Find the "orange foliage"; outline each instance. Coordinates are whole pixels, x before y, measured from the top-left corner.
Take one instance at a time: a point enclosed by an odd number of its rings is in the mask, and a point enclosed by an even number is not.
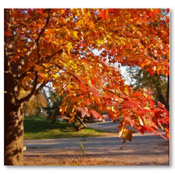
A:
[[[22,89],[30,89],[34,76],[34,72],[37,72],[38,80],[38,85],[45,81],[51,81],[55,89],[59,90],[59,92],[67,94],[62,105],[62,111],[68,110],[74,118],[76,108],[87,108],[90,110],[90,105],[96,103],[101,111],[108,111],[111,118],[119,118],[122,116],[120,131],[120,135],[131,141],[132,131],[127,130],[126,125],[134,127],[142,133],[151,131],[156,134],[159,126],[165,130],[168,136],[169,130],[169,116],[168,112],[162,104],[156,105],[150,93],[143,90],[135,91],[129,86],[125,84],[119,70],[111,65],[111,63],[120,63],[121,65],[138,66],[148,72],[152,75],[157,74],[169,75],[169,15],[167,10],[161,9],[50,9],[15,9],[11,11],[11,18],[9,27],[5,34],[6,38],[14,35],[15,54],[10,61],[19,66],[18,75],[25,75],[25,78],[18,82]],[[99,53],[95,55],[95,48]],[[96,116],[96,112],[91,111]]]

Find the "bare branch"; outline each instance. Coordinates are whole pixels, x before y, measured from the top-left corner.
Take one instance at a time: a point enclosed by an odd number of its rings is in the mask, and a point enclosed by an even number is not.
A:
[[[49,81],[45,81],[45,79],[36,90],[34,94],[37,95],[40,91]]]

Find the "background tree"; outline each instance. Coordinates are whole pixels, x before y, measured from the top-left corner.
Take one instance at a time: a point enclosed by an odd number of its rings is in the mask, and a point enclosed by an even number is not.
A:
[[[45,95],[41,92],[40,91],[37,95],[32,97],[28,102],[24,103],[22,111],[23,111],[24,115],[24,116],[39,115],[43,115],[43,108],[46,107],[48,103]],[[26,93],[26,92],[22,93],[20,94],[23,94],[25,97]]]
[[[78,131],[86,127],[85,122],[85,121],[89,121],[92,120],[92,116],[94,118],[99,118],[99,117],[103,118],[99,113],[101,112],[99,111],[98,111],[98,107],[96,103],[93,103],[96,105],[89,105],[89,110],[86,106],[85,108],[77,107],[75,113],[75,115],[73,121],[71,115],[72,106],[71,108],[71,103],[68,100],[67,103],[68,103],[67,106],[70,106],[70,108],[66,110],[64,114],[65,116],[62,115],[60,106],[63,102],[63,100],[66,95],[66,94],[61,95],[63,96],[58,96],[59,93],[54,91],[54,89],[50,87],[48,91],[47,89],[47,97],[48,105],[45,107],[43,107],[44,111],[46,111],[47,117],[47,119],[53,121],[51,122],[55,122],[58,119],[65,119],[71,122],[76,130]],[[98,112],[96,112],[97,110]]]
[[[169,109],[169,82],[168,77],[165,77],[167,76],[161,74],[161,75],[157,76],[159,75],[155,74],[152,76],[147,72],[143,69],[139,69],[138,67],[129,67],[128,66],[127,71],[132,79],[130,81],[135,90],[139,89],[140,88],[147,88],[151,90],[154,97],[156,101],[158,101],[165,105],[166,108]]]
[[[48,95],[47,94],[48,105],[43,108],[46,112],[47,115],[47,119],[53,121],[51,122],[55,122],[57,119],[61,118],[60,106],[62,103],[64,97],[65,97],[64,93],[62,96],[58,96],[58,93],[54,91],[54,90],[50,88],[47,93]]]
[[[135,90],[130,86],[126,85],[119,71],[116,67],[111,66],[111,63],[119,63],[123,65],[134,66],[138,66],[146,71],[152,76],[155,74],[160,75],[169,76],[169,11],[166,9],[51,9],[5,9],[4,31],[5,37],[4,59],[5,79],[5,151],[5,165],[23,165],[23,117],[21,110],[23,103],[29,100],[32,96],[37,94],[48,82],[52,82],[54,89],[60,93],[59,95],[66,94],[60,107],[62,114],[70,110],[70,121],[74,120],[77,108],[84,109],[97,103],[99,112],[103,110],[108,112],[111,119],[118,118],[122,115],[123,119],[121,123],[119,135],[128,140],[132,140],[132,131],[126,128],[127,125],[133,126],[142,133],[151,131],[156,134],[160,124],[168,136],[169,130],[169,118],[168,111],[161,102],[155,107],[154,99],[150,92],[142,89]],[[20,94],[22,90],[29,92],[26,96],[21,98]],[[95,117],[100,114],[91,111]],[[94,52],[94,50],[100,52],[97,56]],[[120,105],[120,110],[117,109]]]

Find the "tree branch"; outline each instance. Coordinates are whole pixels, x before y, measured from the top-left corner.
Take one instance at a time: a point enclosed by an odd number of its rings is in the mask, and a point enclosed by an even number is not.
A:
[[[31,98],[35,91],[37,86],[38,76],[36,71],[35,70],[35,75],[34,84],[32,89],[30,93],[26,96],[17,101],[19,104],[24,103],[22,102],[27,101]]]
[[[39,43],[39,41],[42,35],[46,29],[47,25],[49,24],[50,16],[50,11],[48,8],[48,14],[45,25],[44,26],[39,33],[37,39],[35,40],[37,49],[37,60],[38,60],[37,64],[39,64],[40,56]]]
[[[68,74],[72,76],[77,80],[80,82],[81,82],[79,78],[78,80],[78,77],[70,72],[69,72],[63,68],[59,65],[56,65],[58,68],[62,70]]]
[[[20,104],[24,102],[24,101],[28,101],[32,96],[34,93],[38,93],[40,89],[42,89],[46,83],[44,83],[45,81],[43,82],[37,90],[36,89],[38,81],[38,74],[37,76],[38,72],[36,70],[35,72],[35,76],[34,83],[33,87],[31,91],[28,95],[17,101]],[[48,14],[45,25],[44,26],[39,33],[37,39],[35,41],[36,44],[30,49],[30,53],[36,46],[37,48],[37,57],[38,61],[37,63],[39,64],[40,55],[39,48],[39,41],[46,28],[49,23],[50,17],[50,9],[48,9]],[[22,74],[21,75],[18,79],[19,80],[23,79],[27,74],[27,71]],[[32,66],[31,71],[33,68]],[[29,55],[28,52],[27,55]]]
[[[50,59],[51,58],[57,54],[61,54],[63,51],[63,49],[59,49],[59,50],[46,57],[46,59]]]
[[[36,90],[36,86],[37,84],[34,85],[32,90],[29,94],[18,101],[19,105],[20,104],[24,102],[31,100],[30,99],[33,95],[37,95],[40,91],[49,81],[43,81],[37,89]]]
[[[40,91],[49,81],[46,81],[44,80],[37,89],[34,94],[37,95]]]
[[[48,9],[48,16],[46,20],[46,22],[44,26],[39,33],[37,39],[36,37],[35,43],[26,54],[28,57],[37,46],[41,37],[45,30],[49,22],[50,18],[50,9]],[[37,52],[39,58],[40,56],[40,54],[38,54],[39,52],[39,48],[37,48]]]

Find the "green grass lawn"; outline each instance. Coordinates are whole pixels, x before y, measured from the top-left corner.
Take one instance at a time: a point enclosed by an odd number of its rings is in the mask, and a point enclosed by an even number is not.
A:
[[[25,140],[34,139],[55,139],[62,138],[79,137],[98,136],[105,136],[110,134],[108,133],[103,132],[88,128],[82,129],[84,130],[77,131],[76,132],[71,123],[57,121],[54,123],[50,123],[50,121],[47,121],[45,117],[37,116],[27,116],[29,117],[24,117],[24,138]]]

